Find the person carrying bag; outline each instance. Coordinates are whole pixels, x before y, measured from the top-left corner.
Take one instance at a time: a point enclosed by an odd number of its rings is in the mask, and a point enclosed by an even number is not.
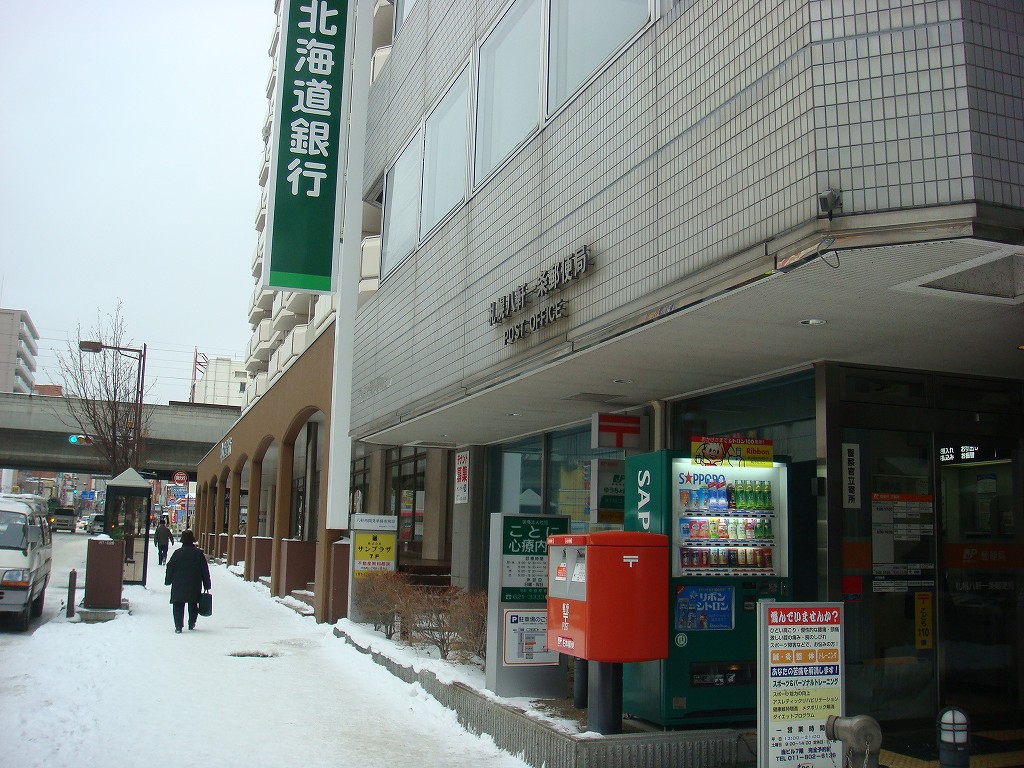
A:
[[[188,628],[193,631],[200,612],[200,601],[208,598],[212,614],[211,578],[208,563],[203,552],[195,546],[195,536],[191,530],[185,530],[180,537],[181,547],[173,552],[166,564],[165,577],[165,584],[171,586],[170,600],[176,633],[181,633],[184,619],[185,606],[188,605]]]

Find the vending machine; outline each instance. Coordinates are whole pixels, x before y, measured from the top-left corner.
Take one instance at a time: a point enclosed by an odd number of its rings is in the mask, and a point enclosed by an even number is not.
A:
[[[624,665],[623,706],[626,713],[667,727],[753,724],[756,718],[757,602],[790,599],[786,465],[774,460],[770,441],[714,438],[695,438],[690,452],[663,451],[626,458],[625,529],[664,534],[669,538],[668,659]]]

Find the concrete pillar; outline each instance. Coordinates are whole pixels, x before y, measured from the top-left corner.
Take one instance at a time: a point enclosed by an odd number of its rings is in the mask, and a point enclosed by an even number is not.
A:
[[[284,596],[280,590],[285,583],[282,572],[281,541],[289,535],[291,527],[291,493],[293,476],[294,444],[281,442],[279,450],[273,532],[271,583],[271,593],[276,596]]]
[[[444,449],[432,448],[426,451],[424,487],[424,509],[422,555],[427,560],[446,560],[447,518],[447,509],[449,494],[448,450]]]
[[[227,533],[230,537],[238,532],[240,509],[241,485],[241,477],[242,473],[240,468],[231,471],[230,476],[229,496]]]
[[[314,617],[317,622],[329,621],[331,597],[331,575],[332,571],[331,554],[334,542],[341,538],[343,531],[327,528],[329,495],[329,479],[326,472],[329,465],[330,441],[326,438],[323,442],[322,454],[318,463],[322,467],[318,492],[318,507],[316,539],[317,544],[314,580]],[[322,433],[326,436],[330,435],[329,416]]]
[[[468,448],[470,454],[469,475],[469,502],[453,504],[451,575],[452,585],[470,591],[486,589],[485,554],[489,545],[486,538],[487,525],[484,494],[486,467],[486,448],[481,445]]]
[[[253,555],[252,537],[258,533],[261,498],[262,472],[262,462],[251,462],[249,482],[249,510],[247,522],[244,559],[245,559],[244,580],[255,581],[251,564]]]

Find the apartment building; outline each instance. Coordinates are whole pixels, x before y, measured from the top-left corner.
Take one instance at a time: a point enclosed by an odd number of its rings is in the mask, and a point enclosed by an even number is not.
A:
[[[39,333],[36,329],[27,311],[13,309],[0,309],[0,392],[31,394],[34,388],[37,363]]]

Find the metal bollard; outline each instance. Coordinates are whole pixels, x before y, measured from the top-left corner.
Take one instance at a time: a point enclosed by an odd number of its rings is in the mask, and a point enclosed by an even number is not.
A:
[[[955,707],[947,707],[940,712],[937,718],[936,724],[939,754],[939,768],[966,768],[970,763],[970,719],[962,709]]]
[[[70,618],[75,616],[75,598],[77,579],[77,572],[75,569],[71,569],[69,576],[68,597],[66,611],[66,617]]]
[[[843,745],[843,765],[850,764],[859,768],[879,768],[879,755],[882,739],[881,729],[877,721],[866,715],[851,717],[840,717],[832,715],[826,720],[826,736],[831,740],[840,740]]]

